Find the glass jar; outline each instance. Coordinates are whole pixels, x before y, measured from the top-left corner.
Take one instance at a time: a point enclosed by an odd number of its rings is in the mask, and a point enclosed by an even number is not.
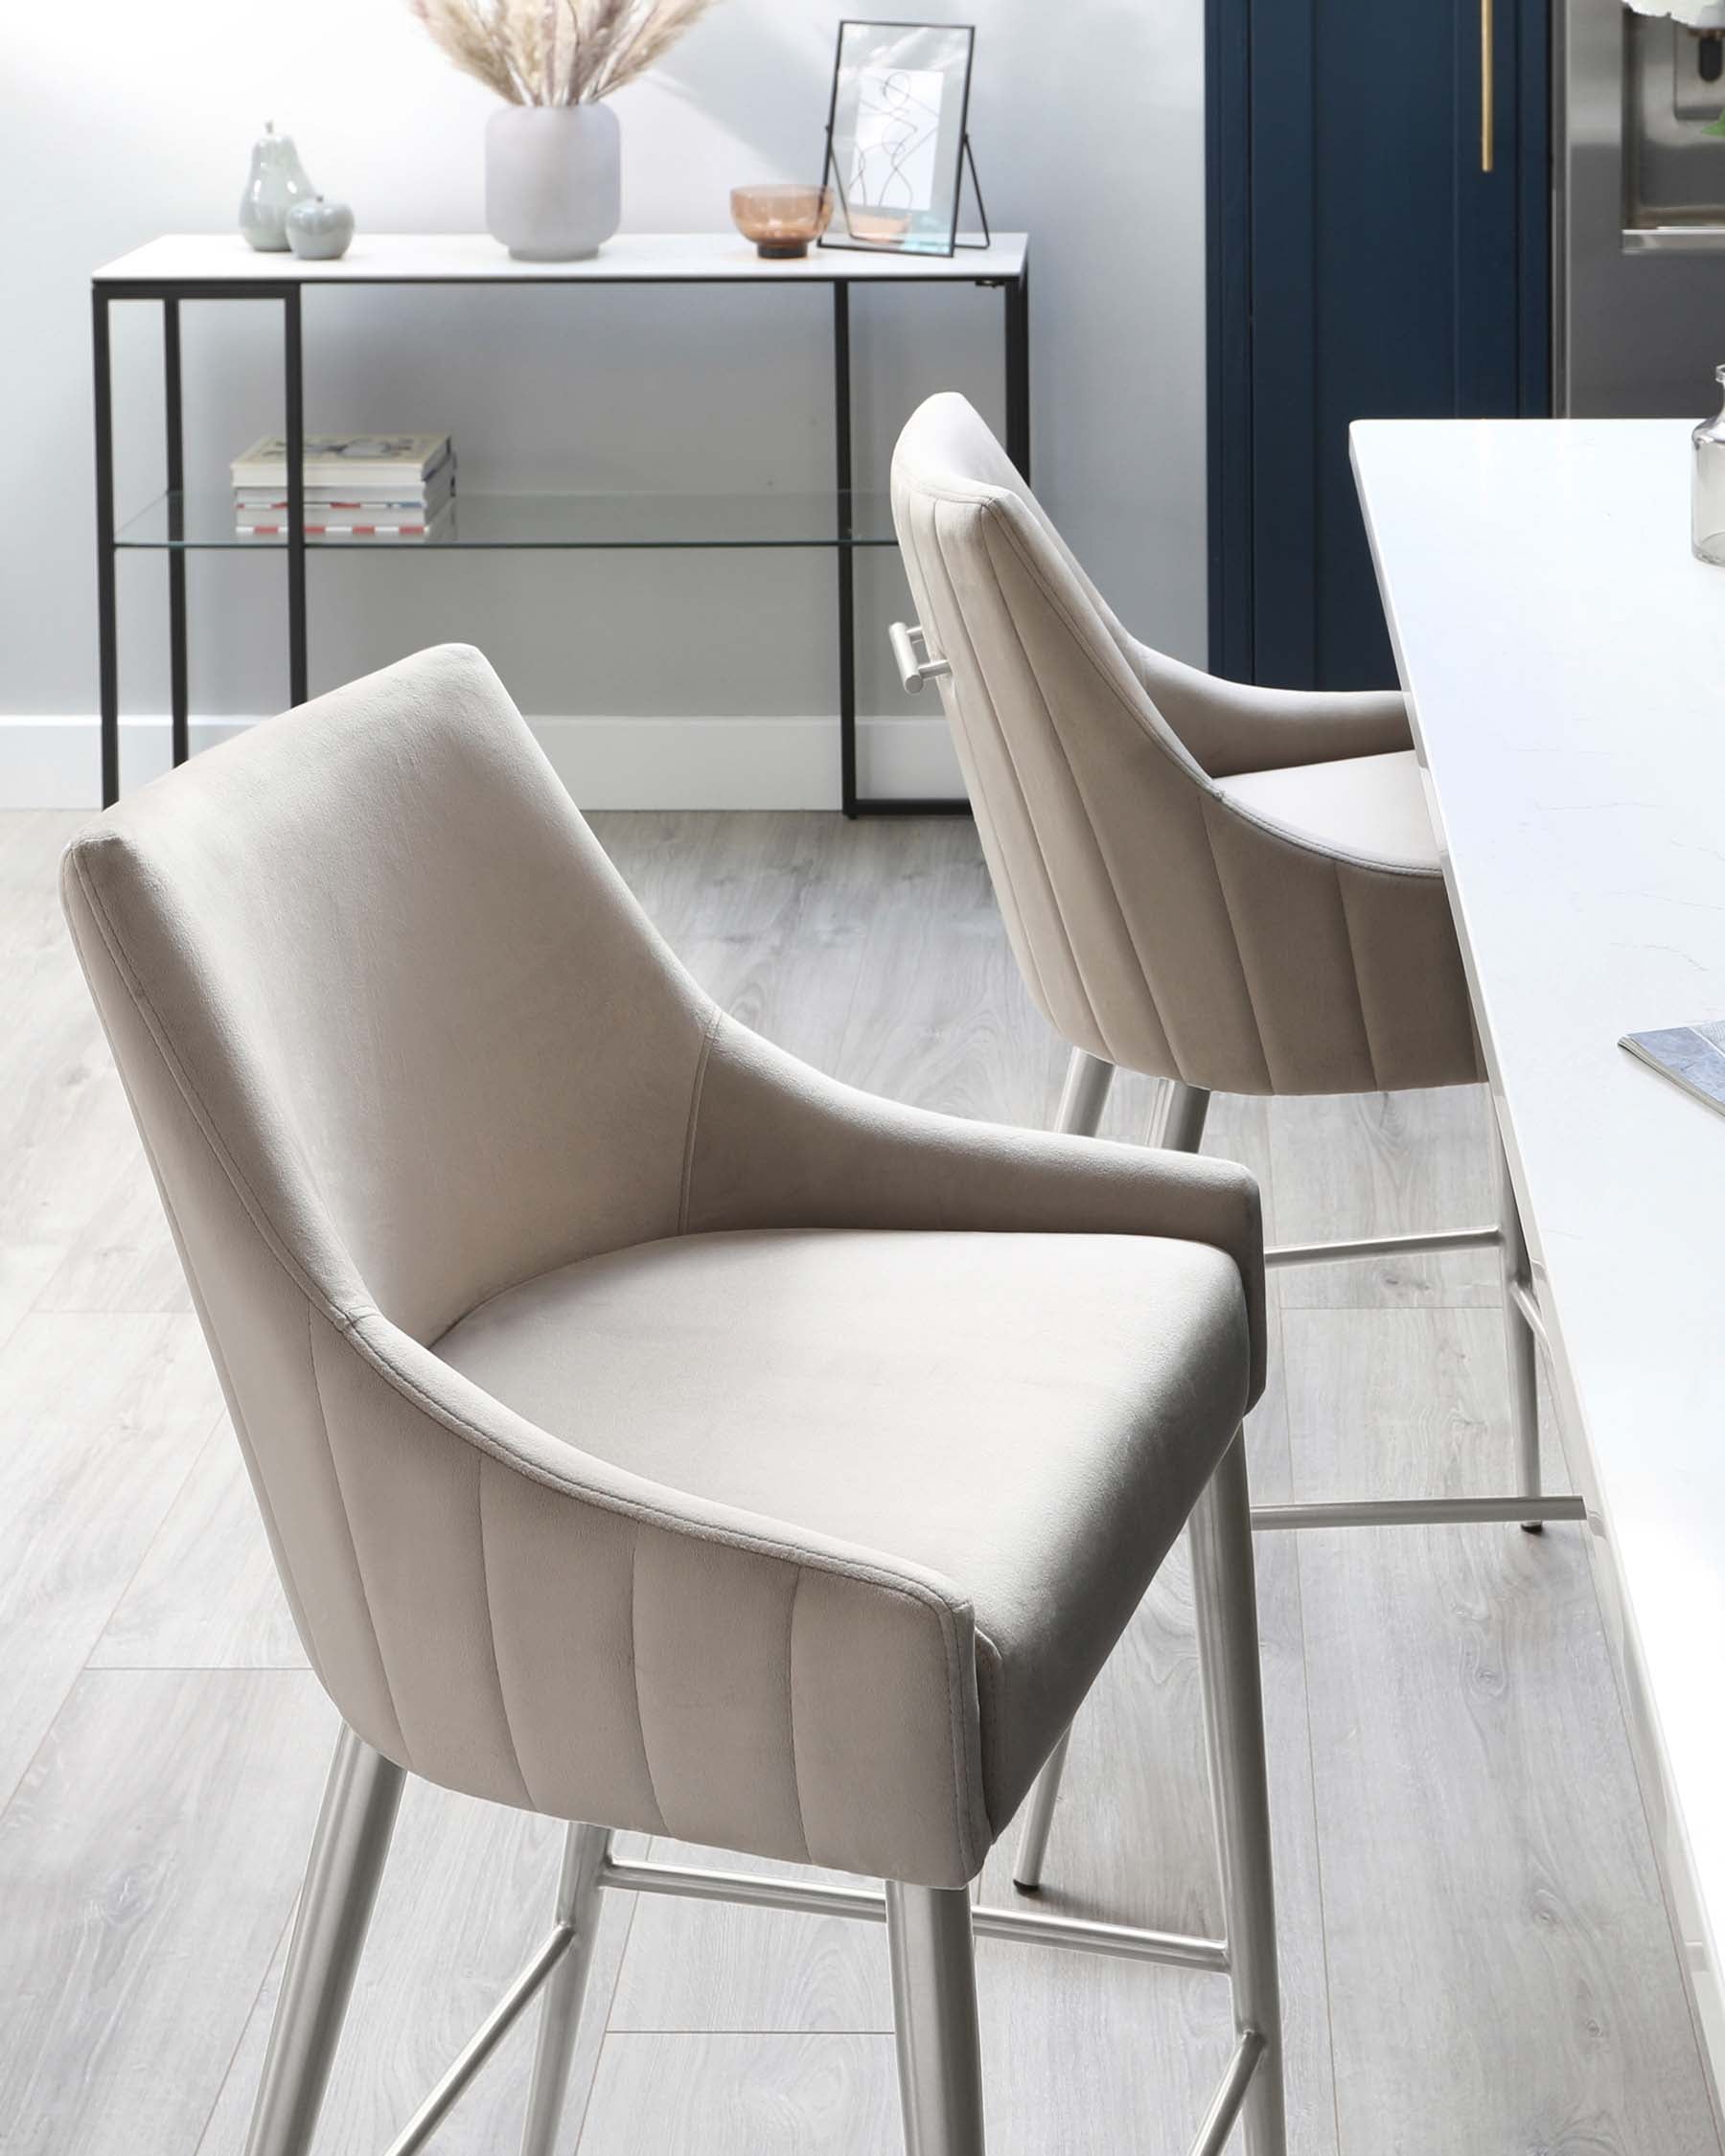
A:
[[[1691,548],[1697,558],[1712,564],[1725,566],[1725,408],[1719,415],[1697,425],[1692,433],[1693,456],[1691,490]],[[1725,365],[1715,369],[1715,378],[1725,386]]]

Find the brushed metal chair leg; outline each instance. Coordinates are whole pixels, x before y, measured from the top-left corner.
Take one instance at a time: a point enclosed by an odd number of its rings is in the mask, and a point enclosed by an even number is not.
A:
[[[610,1851],[610,1830],[584,1823],[572,1823],[567,1831],[556,1902],[556,1922],[572,1928],[573,1938],[545,1985],[520,2151],[522,2156],[552,2156],[566,2093],[569,2072],[591,1960],[601,1899],[600,1872]]]
[[[1191,1514],[1188,1530],[1212,1800],[1215,1816],[1236,2034],[1255,2033],[1264,2043],[1241,2108],[1246,2156],[1286,2156],[1279,1992],[1267,1776],[1250,1499],[1243,1434],[1237,1435]]]
[[[1025,1808],[1024,1820],[1013,1866],[1014,1884],[1023,1892],[1034,1892],[1040,1888],[1045,1858],[1072,1735],[1070,1725],[1057,1742],[1038,1775]]]
[[[897,2053],[907,2156],[985,2156],[984,2116],[970,1896],[965,1889],[932,1889],[886,1882],[886,1898]]]
[[[1022,1892],[1034,1892],[1040,1888],[1046,1848],[1070,1751],[1070,1728],[1061,1736],[1041,1770],[1028,1800],[1014,1863],[1014,1883]],[[1079,1049],[1072,1050],[1056,1125],[1059,1131],[1092,1136],[1098,1124],[1115,1067]],[[1166,1080],[1153,1142],[1159,1147],[1196,1153],[1201,1145],[1210,1096],[1206,1089]]]
[[[246,2156],[304,2156],[310,2150],[389,1845],[405,1777],[402,1771],[344,1726],[336,1746],[316,1826],[246,2145]]]
[[[1116,1069],[1114,1064],[1078,1048],[1071,1049],[1053,1129],[1062,1135],[1094,1135],[1099,1125]]]
[[[1200,1151],[1210,1100],[1208,1090],[1176,1080],[1166,1081],[1165,1094],[1155,1142],[1160,1148],[1195,1154]]]
[[[1494,1122],[1495,1159],[1502,1237],[1500,1248],[1504,1320],[1509,1382],[1511,1420],[1517,1447],[1519,1495],[1537,1497],[1542,1491],[1538,1401],[1538,1347],[1532,1329],[1516,1305],[1512,1288],[1518,1281],[1529,1294],[1532,1293],[1531,1272],[1523,1227],[1501,1134]],[[1544,1531],[1540,1520],[1522,1521],[1523,1531],[1536,1535]]]

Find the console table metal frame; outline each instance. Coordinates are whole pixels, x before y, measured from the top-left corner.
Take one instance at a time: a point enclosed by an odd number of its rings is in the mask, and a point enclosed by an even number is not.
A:
[[[104,807],[117,800],[120,789],[116,518],[115,515],[109,309],[116,300],[159,301],[163,325],[172,762],[177,766],[189,755],[189,684],[179,304],[183,301],[259,301],[279,303],[283,314],[285,429],[288,467],[288,600],[289,703],[308,700],[307,553],[303,467],[305,425],[301,295],[304,286],[464,284],[722,284],[770,282],[729,275],[627,273],[607,276],[603,257],[564,276],[538,269],[531,279],[452,274],[352,274],[341,277],[115,277],[98,272],[92,281],[102,783]],[[940,279],[883,267],[877,255],[865,279],[842,257],[811,255],[797,281],[832,286],[837,529],[831,542],[837,558],[840,804],[845,815],[969,813],[964,797],[861,796],[857,785],[854,565],[850,516],[853,455],[849,296],[852,282],[965,284],[1002,290],[1003,304],[1006,447],[1018,470],[1030,476],[1027,246],[1014,274],[977,264],[974,274],[948,265]]]

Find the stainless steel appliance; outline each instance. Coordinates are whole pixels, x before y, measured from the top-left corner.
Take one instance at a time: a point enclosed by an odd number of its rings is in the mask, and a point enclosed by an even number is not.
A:
[[[1725,8],[1716,0],[1679,0],[1698,25],[1631,10],[1622,0],[1555,0],[1555,280],[1554,333],[1555,409],[1572,416],[1698,416],[1714,408],[1714,370],[1725,357],[1725,138],[1705,131],[1725,110]]]

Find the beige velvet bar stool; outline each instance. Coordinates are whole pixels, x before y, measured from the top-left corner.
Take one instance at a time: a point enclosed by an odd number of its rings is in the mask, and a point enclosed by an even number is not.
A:
[[[894,520],[920,623],[891,631],[906,688],[936,680],[964,771],[991,877],[1024,978],[1039,1008],[1072,1049],[1056,1128],[1093,1134],[1116,1066],[1168,1080],[1159,1143],[1196,1153],[1211,1093],[1322,1094],[1442,1087],[1484,1077],[1462,969],[1402,698],[1394,694],[1302,694],[1225,683],[1144,647],[1116,618],[979,416],[961,396],[932,397],[904,427],[891,470]],[[1535,1337],[1542,1331],[1522,1230],[1499,1143],[1499,1221],[1453,1230],[1270,1250],[1267,1263],[1289,1265],[1492,1245],[1500,1251],[1519,1487],[1513,1496],[1259,1507],[1257,1527],[1508,1521],[1581,1518],[1580,1499],[1541,1494]],[[1038,1885],[1067,1749],[1062,1738],[1030,1800],[1014,1873],[1023,1888]]]
[[[1264,1307],[1257,1188],[1237,1166],[965,1123],[869,1098],[821,1077],[722,1016],[656,937],[477,653],[431,651],[257,728],[126,799],[73,842],[63,867],[64,905],[158,1183],[307,1657],[342,1717],[247,2146],[251,2156],[308,2151],[405,1775],[572,1822],[550,1935],[392,2146],[419,2149],[531,1997],[544,1990],[523,2156],[551,2156],[602,1892],[672,1892],[885,1921],[910,2156],[983,2156],[985,2132],[971,1941],[978,1932],[1229,1974],[1235,2044],[1194,2151],[1216,2156],[1238,2120],[1250,2156],[1283,2156],[1280,2027],[1243,1416],[1263,1387]],[[1189,1528],[1227,1937],[1196,1938],[971,1906],[974,1880],[1184,1525]],[[885,1892],[614,1859],[610,1830],[624,1827],[886,1880]]]

